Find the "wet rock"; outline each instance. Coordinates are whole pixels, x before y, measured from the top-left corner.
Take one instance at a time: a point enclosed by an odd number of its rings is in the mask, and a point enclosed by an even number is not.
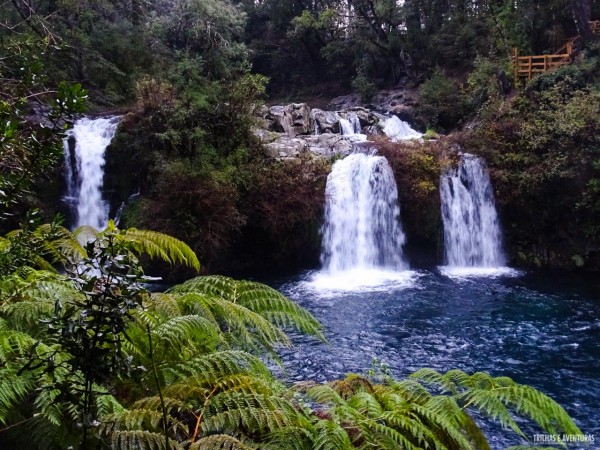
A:
[[[338,134],[328,133],[327,133],[316,136],[310,136],[305,138],[310,152],[314,155],[322,157],[331,157],[335,155],[347,155],[353,150],[354,146],[352,141]]]
[[[395,114],[397,116],[404,121],[414,121],[416,114],[416,108],[419,103],[419,92],[415,89],[396,89],[394,90],[386,90],[380,91],[373,96],[369,105],[370,108]]]
[[[318,127],[319,133],[340,133],[339,115],[332,111],[326,111],[319,109],[312,109],[312,115]]]

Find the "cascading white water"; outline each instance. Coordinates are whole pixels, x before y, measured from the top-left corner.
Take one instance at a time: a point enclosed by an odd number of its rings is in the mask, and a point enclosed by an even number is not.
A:
[[[350,122],[348,119],[340,117],[339,121],[341,134],[344,136],[348,136],[353,135],[355,134],[354,127]]]
[[[399,219],[400,213],[397,188],[392,169],[384,157],[355,153],[335,163],[327,181],[326,194],[325,220],[323,227],[323,249],[321,259],[325,272],[333,273],[356,269],[372,269],[377,268],[395,270],[405,269],[407,265],[403,258],[402,249],[405,239]]]
[[[367,135],[361,133],[362,129],[361,128],[360,121],[356,113],[352,112],[347,112],[345,118],[338,115],[338,117],[340,128],[340,133],[347,139],[354,143],[363,142],[367,140]]]
[[[444,227],[444,236],[446,263],[451,267],[496,268],[504,266],[506,262],[502,249],[501,230],[495,206],[493,191],[488,173],[483,159],[470,154],[463,154],[459,166],[449,170],[442,176],[440,184],[441,208]]]
[[[410,126],[408,123],[400,120],[397,116],[393,115],[384,122],[383,132],[394,142],[401,140],[414,139],[421,138],[423,135],[412,128]]]
[[[358,115],[354,112],[348,112],[347,114],[347,118],[349,122],[352,127],[355,134],[360,134],[362,133],[362,129]]]
[[[118,117],[92,119],[88,118],[79,119],[67,133],[67,137],[64,142],[67,190],[65,199],[73,208],[76,214],[75,226],[88,225],[98,229],[103,229],[108,221],[108,205],[103,201],[101,189],[103,184],[105,159],[104,154],[116,131],[119,121]],[[72,158],[69,142],[70,138],[75,140],[74,159]]]

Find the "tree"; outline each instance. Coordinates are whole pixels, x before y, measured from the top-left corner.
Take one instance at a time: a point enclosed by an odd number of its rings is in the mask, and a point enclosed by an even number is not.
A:
[[[596,39],[590,27],[591,13],[591,5],[590,0],[571,0],[571,8],[574,20],[578,31],[579,36],[581,36],[583,47],[586,43]]]
[[[80,85],[62,82],[57,85],[47,81],[42,54],[53,50],[47,43],[36,38],[21,37],[17,35],[6,38],[5,55],[0,60],[0,80],[5,88],[0,93],[0,205],[2,209],[0,216],[0,230],[7,230],[15,226],[27,208],[32,196],[31,190],[36,180],[47,173],[56,163],[62,155],[62,140],[67,120],[85,109],[87,93]],[[42,112],[31,120],[26,117],[27,112],[33,105],[40,106]],[[46,111],[43,107],[44,103],[51,105]]]

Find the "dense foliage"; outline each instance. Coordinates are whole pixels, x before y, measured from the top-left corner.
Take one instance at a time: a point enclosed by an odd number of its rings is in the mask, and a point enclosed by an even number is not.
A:
[[[263,359],[277,359],[276,349],[291,344],[286,331],[302,332],[323,340],[320,324],[310,314],[268,286],[219,276],[196,277],[163,293],[149,293],[142,284],[145,278],[137,258],[141,253],[198,269],[198,261],[187,245],[166,235],[133,229],[119,230],[111,223],[101,233],[86,226],[72,233],[57,226],[42,226],[30,231],[44,241],[44,251],[22,259],[20,267],[2,272],[0,282],[0,444],[6,448],[159,449],[356,449],[423,448],[490,449],[485,434],[472,414],[496,420],[525,439],[524,426],[536,426],[548,433],[581,434],[578,428],[560,406],[542,393],[504,377],[495,378],[482,373],[419,371],[407,379],[398,381],[375,369],[368,377],[355,375],[324,385],[301,383],[291,388],[273,378]],[[23,229],[2,239],[0,257],[9,259],[13,245],[18,245]],[[61,266],[65,272],[59,273],[48,262]],[[46,269],[34,269],[44,259]]]
[[[526,54],[538,54],[561,46],[566,39],[578,33],[572,18],[575,12],[598,13],[598,1],[479,0],[471,1],[408,0],[403,2],[384,0],[265,0],[243,2],[248,15],[248,39],[256,69],[271,76],[273,89],[283,95],[296,95],[305,91],[331,90],[332,84],[314,85],[314,79],[339,83],[344,91],[351,87],[369,96],[378,87],[402,82],[408,78],[415,80],[438,67],[456,74],[471,68],[477,55],[507,58],[512,47],[516,47]]]
[[[88,91],[92,111],[113,108],[127,112],[107,156],[105,191],[115,217],[118,206],[127,202],[122,224],[165,232],[180,238],[201,254],[206,270],[239,270],[316,264],[327,163],[307,160],[276,162],[266,159],[254,131],[253,112],[269,93],[282,97],[329,96],[354,90],[367,99],[380,88],[401,85],[418,90],[419,101],[412,116],[421,124],[442,133],[462,128],[476,131],[439,146],[439,155],[457,139],[466,150],[485,154],[492,170],[513,259],[525,264],[598,267],[597,255],[595,137],[595,110],[594,49],[584,25],[600,13],[598,0],[484,0],[470,1],[410,0],[403,2],[383,0],[266,0],[38,1],[13,0],[0,13],[0,38],[7,55],[0,60],[2,82],[2,144],[0,191],[5,208],[2,232],[19,226],[29,206],[39,206],[47,221],[66,207],[58,202],[62,185],[56,163],[59,158],[62,120],[80,111]],[[430,163],[427,149],[412,157],[397,158],[394,165],[407,199],[403,213],[411,242],[439,248],[439,216],[436,211],[435,169],[445,165],[443,160]],[[510,95],[510,48],[515,47],[525,54],[551,52],[578,32],[587,39],[587,61],[538,80],[517,97]],[[24,118],[46,116],[45,128],[35,127]],[[577,224],[566,232],[572,209],[576,208]],[[560,120],[566,107],[571,120]],[[542,216],[535,211],[538,204],[545,206]],[[50,112],[39,105],[54,104]],[[410,170],[415,180],[405,179]]]
[[[554,267],[597,268],[599,263],[598,240],[598,160],[600,145],[598,138],[600,94],[598,47],[594,45],[589,48],[582,63],[568,66],[536,78],[512,99],[505,101],[497,96],[491,98],[482,106],[479,116],[480,123],[473,131],[463,136],[465,146],[485,156],[490,166],[512,254],[522,264]]]

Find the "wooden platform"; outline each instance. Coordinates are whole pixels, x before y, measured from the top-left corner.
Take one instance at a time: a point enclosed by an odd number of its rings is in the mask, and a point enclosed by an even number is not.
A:
[[[541,55],[533,55],[523,56],[518,53],[518,49],[513,48],[512,55],[512,60],[515,84],[518,84],[521,80],[530,81],[534,76],[557,68],[570,63],[575,59],[575,51],[578,47],[580,36],[575,36],[569,40],[553,54]],[[600,35],[600,21],[594,21],[590,23],[590,28],[595,35]]]

